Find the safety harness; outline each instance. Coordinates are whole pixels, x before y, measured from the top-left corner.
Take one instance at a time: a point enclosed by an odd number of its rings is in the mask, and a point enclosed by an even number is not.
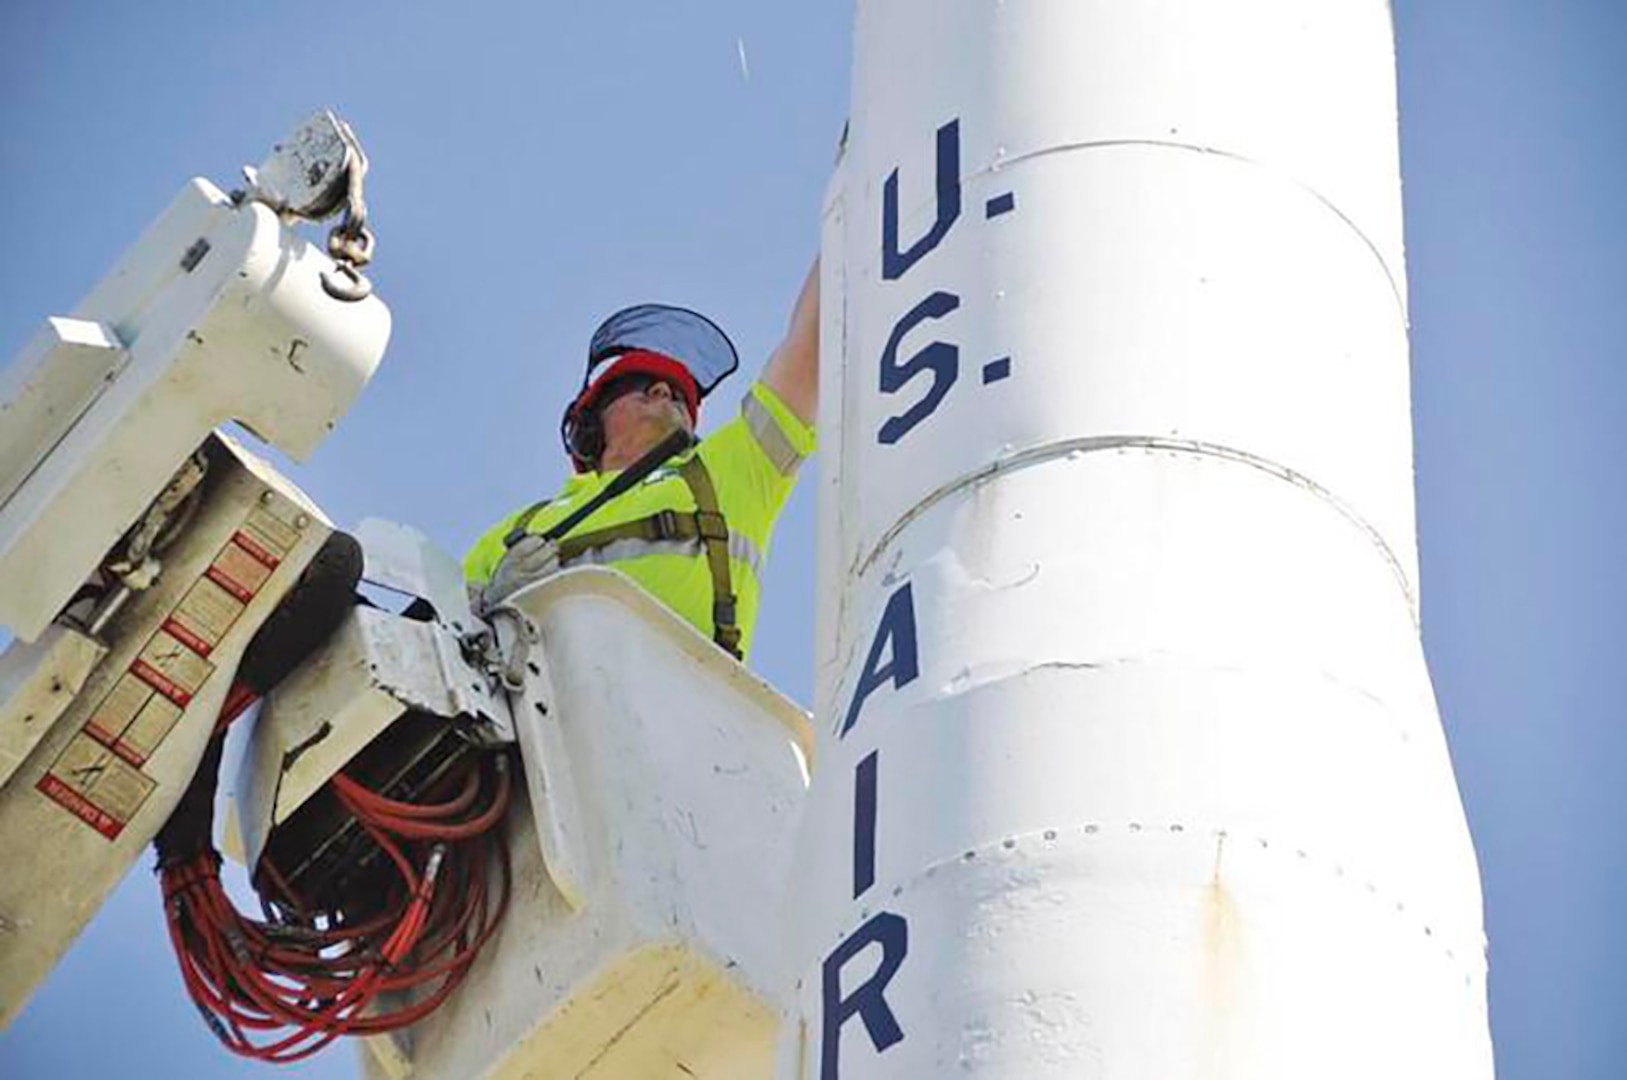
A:
[[[566,565],[587,553],[621,541],[700,541],[705,554],[713,586],[714,642],[737,659],[742,659],[741,632],[737,622],[737,601],[732,586],[729,552],[729,525],[721,511],[712,477],[698,453],[677,465],[675,470],[688,487],[697,506],[694,512],[663,510],[644,518],[556,539],[560,565]],[[505,549],[510,549],[529,533],[530,522],[550,503],[545,499],[527,508],[504,538]]]

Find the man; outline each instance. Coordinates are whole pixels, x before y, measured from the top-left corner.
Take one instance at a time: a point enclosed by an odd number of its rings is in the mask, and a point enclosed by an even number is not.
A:
[[[790,492],[800,463],[813,450],[818,376],[818,269],[817,259],[794,306],[786,335],[742,401],[741,411],[704,440],[667,458],[627,490],[608,499],[558,537],[542,538],[605,491],[627,468],[651,465],[646,459],[678,431],[693,437],[701,401],[738,363],[733,346],[715,324],[691,311],[645,304],[613,315],[593,336],[585,385],[566,413],[561,432],[576,472],[556,497],[514,513],[485,533],[464,558],[465,577],[488,605],[557,568],[588,564],[610,565],[629,576],[732,655],[743,660],[749,649],[759,604],[760,579],[776,518]]]

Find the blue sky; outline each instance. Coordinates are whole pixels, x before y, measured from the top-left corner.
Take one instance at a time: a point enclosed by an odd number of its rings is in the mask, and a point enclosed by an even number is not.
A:
[[[341,523],[378,515],[412,523],[457,551],[500,514],[550,491],[562,475],[555,430],[588,334],[601,316],[633,300],[670,300],[706,310],[730,329],[750,369],[772,348],[817,240],[817,208],[846,108],[850,10],[846,4],[598,0],[590,4],[217,5],[6,0],[0,18],[0,353],[9,358],[45,315],[66,311],[192,174],[226,184],[312,108],[333,103],[352,121],[371,153],[370,200],[380,239],[375,278],[396,319],[387,362],[349,419],[296,479]],[[1434,0],[1398,4],[1425,642],[1485,877],[1494,1035],[1504,1080],[1619,1077],[1627,1060],[1626,791],[1627,728],[1619,722],[1627,658],[1627,575],[1619,549],[1627,521],[1618,466],[1627,459],[1627,123],[1627,6],[1598,0]],[[268,1076],[220,1052],[183,995],[165,938],[146,856],[27,1011],[0,1039],[0,1076]],[[783,522],[767,580],[756,666],[794,698],[811,699],[812,485],[805,482]],[[342,1049],[283,1075],[351,1076],[353,1059]]]

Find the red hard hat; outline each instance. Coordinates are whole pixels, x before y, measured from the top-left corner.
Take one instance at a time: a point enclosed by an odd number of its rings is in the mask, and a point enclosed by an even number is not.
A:
[[[601,372],[580,393],[571,407],[572,412],[579,416],[592,409],[605,389],[615,381],[631,375],[647,375],[667,381],[676,388],[693,424],[698,421],[700,391],[697,382],[684,364],[670,357],[652,351],[639,350],[621,354]]]

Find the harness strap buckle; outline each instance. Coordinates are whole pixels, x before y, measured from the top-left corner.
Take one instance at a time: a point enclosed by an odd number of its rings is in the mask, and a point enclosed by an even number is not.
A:
[[[663,509],[655,513],[648,519],[653,533],[653,539],[660,541],[681,539],[681,528],[678,511],[670,509]]]
[[[699,537],[703,540],[727,542],[729,538],[729,530],[727,521],[723,514],[715,511],[697,510],[694,516]]]

